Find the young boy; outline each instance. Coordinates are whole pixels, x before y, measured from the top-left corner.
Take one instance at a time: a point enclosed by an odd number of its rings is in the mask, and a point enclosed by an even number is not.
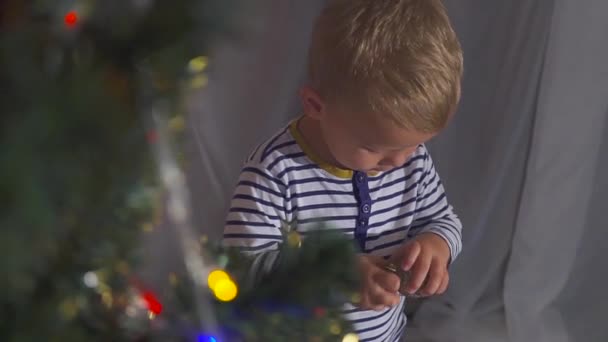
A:
[[[301,88],[300,95],[304,114],[254,151],[242,171],[225,227],[224,240],[226,245],[238,247],[256,256],[255,272],[270,268],[276,256],[277,247],[283,240],[281,228],[291,222],[305,238],[306,231],[318,227],[320,223],[355,239],[361,250],[358,260],[363,285],[359,303],[346,304],[345,317],[352,322],[361,341],[398,341],[405,327],[404,297],[399,294],[399,278],[383,268],[390,261],[412,274],[406,291],[427,296],[443,293],[448,285],[448,265],[461,251],[461,223],[448,203],[443,188],[424,143],[433,137],[445,127],[459,100],[462,69],[462,54],[459,43],[440,0],[332,0],[315,23],[309,57],[309,83]]]

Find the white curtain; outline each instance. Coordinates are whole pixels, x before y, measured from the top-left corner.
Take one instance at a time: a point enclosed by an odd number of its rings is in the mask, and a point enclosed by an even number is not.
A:
[[[432,148],[449,191],[466,224],[465,251],[452,271],[454,278],[448,295],[424,303],[416,314],[410,336],[412,341],[608,341],[608,328],[604,321],[608,314],[608,297],[601,292],[608,284],[607,267],[600,244],[608,239],[608,222],[599,215],[607,209],[608,129],[608,2],[599,0],[571,1],[460,1],[447,2],[456,26],[463,40],[467,63],[463,102],[459,115],[449,133],[434,141]]]
[[[429,145],[447,189],[448,196],[465,223],[464,251],[451,270],[452,284],[446,295],[421,302],[406,333],[405,341],[512,342],[608,341],[608,295],[608,267],[602,246],[608,241],[608,75],[608,2],[604,0],[509,0],[445,0],[464,47],[466,67],[462,104],[451,127]],[[253,146],[300,112],[295,92],[305,73],[306,48],[313,19],[325,1],[263,0],[243,11],[243,21],[248,29],[241,39],[220,45],[213,54],[210,85],[193,100],[191,121],[190,175],[197,224],[202,232],[216,239],[221,233],[225,211],[243,158]],[[167,239],[160,234],[150,239],[151,258],[160,254],[154,248],[167,248]]]

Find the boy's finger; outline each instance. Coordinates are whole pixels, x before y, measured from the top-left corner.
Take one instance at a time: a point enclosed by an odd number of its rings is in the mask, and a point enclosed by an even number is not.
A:
[[[447,290],[449,282],[449,272],[445,272],[440,286],[437,292],[439,294],[443,294]]]
[[[431,263],[431,259],[429,256],[421,255],[417,259],[414,265],[412,266],[410,274],[411,276],[408,282],[406,289],[409,293],[415,293],[422,285],[426,278],[430,268]]]
[[[380,306],[384,307],[384,308],[398,304],[400,300],[400,296],[395,292],[391,292],[384,290],[381,286],[377,285],[369,289],[368,295],[370,300],[370,304],[375,307]]]
[[[444,277],[444,273],[446,273],[445,269],[436,259],[432,259],[430,267],[426,279],[421,289],[421,293],[426,296],[430,296],[436,294],[442,282]]]
[[[381,270],[374,275],[374,281],[387,292],[395,293],[399,291],[400,285],[400,278],[396,274],[382,270]]]
[[[368,310],[372,309],[372,305],[366,292],[364,292],[361,295],[361,297],[360,301],[356,305],[362,309]]]
[[[407,244],[404,248],[405,248],[402,261],[401,266],[404,271],[409,271],[415,263],[421,252],[421,248],[420,243],[416,241],[412,241],[412,242]]]

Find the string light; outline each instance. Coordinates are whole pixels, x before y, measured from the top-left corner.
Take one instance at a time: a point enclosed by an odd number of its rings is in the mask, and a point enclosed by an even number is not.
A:
[[[178,132],[178,133],[184,130],[185,126],[185,121],[183,115],[177,115],[169,120],[168,125],[170,130],[174,132]]]
[[[199,73],[203,71],[207,67],[208,63],[208,58],[204,56],[199,56],[195,58],[194,58],[189,62],[188,67],[189,71],[193,73]]]
[[[228,279],[220,279],[215,285],[214,290],[214,294],[217,299],[221,301],[227,302],[233,300],[237,295],[238,290],[236,285],[231,279],[227,278]]]
[[[357,335],[353,333],[348,333],[343,337],[342,342],[359,342],[359,339]]]
[[[330,332],[335,335],[339,335],[341,333],[341,329],[340,325],[336,322],[335,321],[331,323],[329,329]]]
[[[207,278],[207,283],[209,287],[213,292],[214,295],[218,300],[227,302],[232,300],[237,297],[238,289],[235,283],[225,271],[219,269],[213,270],[215,271],[210,272]]]
[[[99,280],[95,272],[89,271],[90,272],[86,272],[83,278],[83,281],[86,286],[90,288],[96,288],[99,284]]]
[[[173,272],[169,274],[169,281],[170,285],[175,287],[178,283],[179,281],[178,276],[174,273]]]
[[[313,311],[314,311],[314,315],[319,318],[325,316],[326,312],[326,309],[322,307],[315,307]]]
[[[191,83],[191,87],[196,89],[197,88],[201,88],[207,85],[208,81],[208,77],[205,75],[201,74],[192,78]]]
[[[78,15],[76,11],[69,11],[64,17],[64,21],[67,27],[74,27],[78,22]]]
[[[70,320],[74,318],[77,314],[79,309],[78,304],[76,300],[72,298],[68,299],[67,299],[60,304],[60,310],[64,317],[66,319]]]
[[[154,295],[150,292],[145,292],[141,296],[151,314],[157,315],[161,313],[162,311],[162,306],[161,304]]]
[[[141,230],[145,233],[149,233],[153,231],[154,229],[154,225],[152,223],[146,222],[141,225]]]
[[[218,281],[225,279],[229,279],[229,276],[225,271],[217,269],[219,270],[213,270],[213,271],[209,273],[207,280],[208,285],[211,290],[214,291]]]
[[[101,298],[103,303],[106,307],[111,308],[113,303],[113,297],[111,291],[107,290],[105,290],[101,292]]]
[[[157,142],[158,140],[158,132],[155,130],[151,129],[146,132],[146,139],[148,143],[152,144]]]
[[[198,338],[197,342],[219,342],[219,341],[216,337],[208,335],[199,335]]]

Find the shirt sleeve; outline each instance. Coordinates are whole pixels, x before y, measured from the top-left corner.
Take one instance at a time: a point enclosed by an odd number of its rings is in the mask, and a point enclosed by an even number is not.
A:
[[[279,257],[278,249],[283,240],[282,222],[287,222],[286,195],[286,186],[282,180],[274,176],[261,166],[249,163],[242,170],[231,202],[224,229],[223,240],[223,246],[239,249],[242,253],[252,256],[252,265],[250,269],[251,280],[253,281],[261,275],[269,272],[277,262]]]
[[[424,170],[418,188],[418,197],[416,210],[413,223],[409,233],[410,237],[424,233],[435,233],[444,239],[448,245],[450,249],[451,258],[450,263],[457,257],[462,248],[462,225],[460,220],[454,212],[452,207],[448,202],[443,185],[436,171],[431,158],[427,150],[424,160]]]

